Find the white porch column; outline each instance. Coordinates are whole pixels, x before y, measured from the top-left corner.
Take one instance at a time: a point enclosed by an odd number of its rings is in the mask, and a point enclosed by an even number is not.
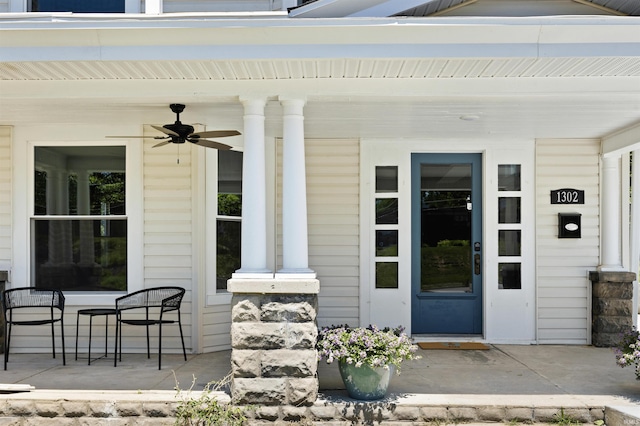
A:
[[[620,167],[621,159],[620,155],[613,155],[611,156],[603,156],[602,178],[601,201],[601,263],[597,270],[604,271],[622,271],[621,230],[621,202]]]
[[[306,179],[304,136],[304,118],[303,111],[305,99],[280,99],[283,107],[283,194],[282,198],[283,266],[276,276],[282,278],[315,278],[315,272],[308,268],[308,238],[307,215]]]
[[[265,117],[264,112],[266,99],[259,98],[241,99],[244,106],[244,141],[243,164],[243,183],[241,237],[241,268],[233,274],[233,278],[273,278],[273,272],[267,268],[267,220],[266,197],[265,131]]]

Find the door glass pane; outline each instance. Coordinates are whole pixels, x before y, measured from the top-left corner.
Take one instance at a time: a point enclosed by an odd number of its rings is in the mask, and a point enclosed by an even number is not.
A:
[[[520,197],[499,197],[499,223],[520,223]]]
[[[499,230],[499,256],[520,256],[521,252],[521,230]]]
[[[398,288],[398,262],[376,262],[376,279],[375,288]]]
[[[499,191],[520,191],[521,187],[520,180],[520,171],[521,165],[498,165],[498,185]]]
[[[521,289],[521,263],[499,263],[498,267],[499,271],[498,279],[499,281],[499,289]]]
[[[472,292],[471,239],[471,164],[421,164],[421,292]]]
[[[398,198],[384,198],[382,199],[376,199],[375,205],[376,209],[376,224],[398,224]]]
[[[383,257],[394,256],[398,256],[398,230],[377,230],[376,233],[376,256]]]
[[[397,166],[376,166],[376,193],[398,192],[398,170]]]

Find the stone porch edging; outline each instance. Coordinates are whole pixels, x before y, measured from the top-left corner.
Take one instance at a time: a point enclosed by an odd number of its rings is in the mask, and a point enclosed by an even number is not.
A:
[[[392,395],[384,400],[368,402],[355,401],[336,394],[322,394],[315,404],[307,407],[283,406],[258,406],[251,415],[250,425],[271,424],[343,425],[350,424],[425,424],[432,422],[452,424],[465,423],[490,423],[515,421],[523,423],[554,423],[556,415],[563,411],[564,415],[584,423],[592,424],[597,420],[605,420],[605,406],[599,405],[596,397],[565,395],[441,395],[414,394],[398,396]],[[118,425],[155,425],[174,424],[177,404],[186,393],[181,396],[173,391],[100,391],[36,390],[32,392],[5,394],[0,402],[0,425],[40,425],[44,424],[69,425],[101,424]],[[215,392],[221,402],[229,403],[229,395],[223,392]],[[202,393],[193,391],[189,394],[196,399]]]

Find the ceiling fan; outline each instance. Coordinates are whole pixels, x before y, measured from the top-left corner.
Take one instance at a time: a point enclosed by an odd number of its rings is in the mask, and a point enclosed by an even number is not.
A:
[[[235,130],[217,130],[194,133],[194,127],[187,124],[183,124],[180,120],[180,112],[181,114],[186,106],[182,104],[170,104],[170,108],[176,115],[176,121],[172,124],[167,124],[161,127],[154,125],[150,125],[155,129],[165,134],[165,136],[107,136],[107,138],[151,138],[163,141],[153,146],[154,148],[165,145],[170,143],[181,144],[188,142],[201,146],[221,150],[230,150],[232,146],[219,142],[206,139],[209,138],[216,138],[234,136],[242,134]]]

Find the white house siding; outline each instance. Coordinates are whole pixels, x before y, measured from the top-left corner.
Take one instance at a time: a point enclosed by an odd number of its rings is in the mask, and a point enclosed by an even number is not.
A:
[[[599,260],[599,158],[600,144],[598,140],[538,140],[536,144],[536,198],[537,256],[538,342],[549,344],[590,344],[590,284],[586,274],[597,267]],[[582,239],[558,239],[558,215],[561,211],[582,213]],[[561,188],[573,188],[585,191],[585,205],[550,205],[550,191]]]
[[[238,12],[267,11],[272,10],[274,1],[268,0],[211,0],[207,1],[203,0],[163,0],[163,12],[167,13],[178,12]]]
[[[202,353],[213,352],[230,349],[231,341],[230,337],[231,319],[231,313],[230,304],[217,305],[204,307],[202,313]]]
[[[320,282],[318,321],[320,327],[334,324],[343,324],[358,325],[359,313],[359,140],[305,140],[309,247],[309,267],[315,271]],[[282,175],[281,150],[281,142],[278,146],[278,253],[282,253],[281,246],[281,179]],[[282,263],[280,258],[278,264]]]
[[[8,126],[0,126],[0,270],[9,270],[11,263],[11,221],[12,195],[11,186],[12,178],[11,133],[12,128]]]
[[[145,140],[143,165],[144,175],[144,287],[171,286],[183,287],[187,290],[182,305],[182,320],[186,346],[191,349],[191,325],[193,260],[192,254],[192,178],[191,146],[189,144],[177,145],[170,144],[156,148],[152,147],[159,141]],[[131,338],[122,345],[132,351],[145,349],[146,341],[140,338],[145,332],[144,327],[128,327],[123,336]],[[167,326],[163,331],[163,351],[181,351],[178,327]],[[145,126],[145,134],[158,135],[156,131]]]
[[[8,13],[9,11],[9,1],[7,0],[0,0],[0,13]]]

